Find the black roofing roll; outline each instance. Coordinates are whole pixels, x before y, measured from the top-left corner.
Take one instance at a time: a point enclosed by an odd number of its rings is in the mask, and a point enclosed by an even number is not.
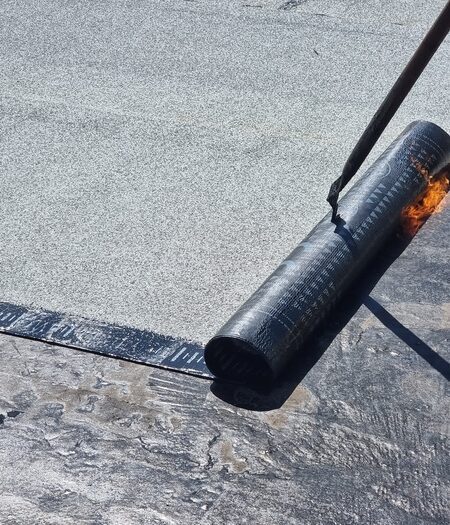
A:
[[[403,208],[414,201],[424,190],[427,184],[426,175],[433,177],[450,162],[450,135],[432,123],[420,121],[410,124],[341,200],[339,204],[340,221],[338,227],[330,221],[331,213],[327,215],[206,345],[205,352],[206,364],[216,377],[251,383],[270,383],[276,378],[296,352],[300,351],[306,339],[391,233],[398,222]]]

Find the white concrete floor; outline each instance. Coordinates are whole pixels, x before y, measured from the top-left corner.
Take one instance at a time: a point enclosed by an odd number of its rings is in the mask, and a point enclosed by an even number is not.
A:
[[[328,210],[325,198],[331,182],[336,178],[352,146],[443,5],[445,0],[362,1],[310,0],[291,9],[280,9],[281,1],[111,1],[3,1],[0,16],[0,300],[47,308],[206,341]],[[428,119],[449,130],[449,40],[440,49],[372,154],[371,160],[413,119]]]

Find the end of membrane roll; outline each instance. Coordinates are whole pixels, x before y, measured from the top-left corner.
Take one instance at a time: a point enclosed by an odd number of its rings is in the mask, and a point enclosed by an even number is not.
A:
[[[237,382],[244,382],[255,386],[272,384],[274,377],[274,373],[268,364],[257,349],[247,342],[238,338],[223,336],[217,336],[208,342],[205,349],[205,361],[209,369],[217,378]]]
[[[330,223],[330,214],[326,215],[310,233],[223,326],[205,348],[205,360],[208,367],[217,378],[256,386],[271,385],[287,364],[303,348],[299,341],[305,341],[356,279],[368,263],[382,247],[395,228],[405,207],[411,205],[426,187],[427,181],[419,167],[425,167],[428,175],[433,176],[449,163],[450,155],[450,137],[439,127],[427,122],[414,122],[395,140],[339,202],[341,219],[339,228]]]

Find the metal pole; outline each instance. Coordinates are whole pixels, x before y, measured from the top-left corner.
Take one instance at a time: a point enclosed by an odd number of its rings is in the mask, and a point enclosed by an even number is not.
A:
[[[395,83],[370,122],[348,158],[341,175],[331,186],[327,200],[333,209],[332,220],[334,222],[337,216],[337,201],[341,190],[356,173],[407,95],[450,30],[450,0],[449,0],[444,8]]]

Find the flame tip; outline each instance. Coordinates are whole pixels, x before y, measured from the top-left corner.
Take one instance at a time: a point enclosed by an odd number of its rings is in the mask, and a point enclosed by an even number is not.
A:
[[[426,188],[422,194],[418,197],[416,201],[402,210],[401,221],[403,232],[413,237],[423,224],[433,213],[437,213],[442,210],[443,200],[450,187],[450,174],[448,173],[433,177],[430,176],[428,170],[412,158],[414,165],[419,172],[426,178],[427,184]]]

